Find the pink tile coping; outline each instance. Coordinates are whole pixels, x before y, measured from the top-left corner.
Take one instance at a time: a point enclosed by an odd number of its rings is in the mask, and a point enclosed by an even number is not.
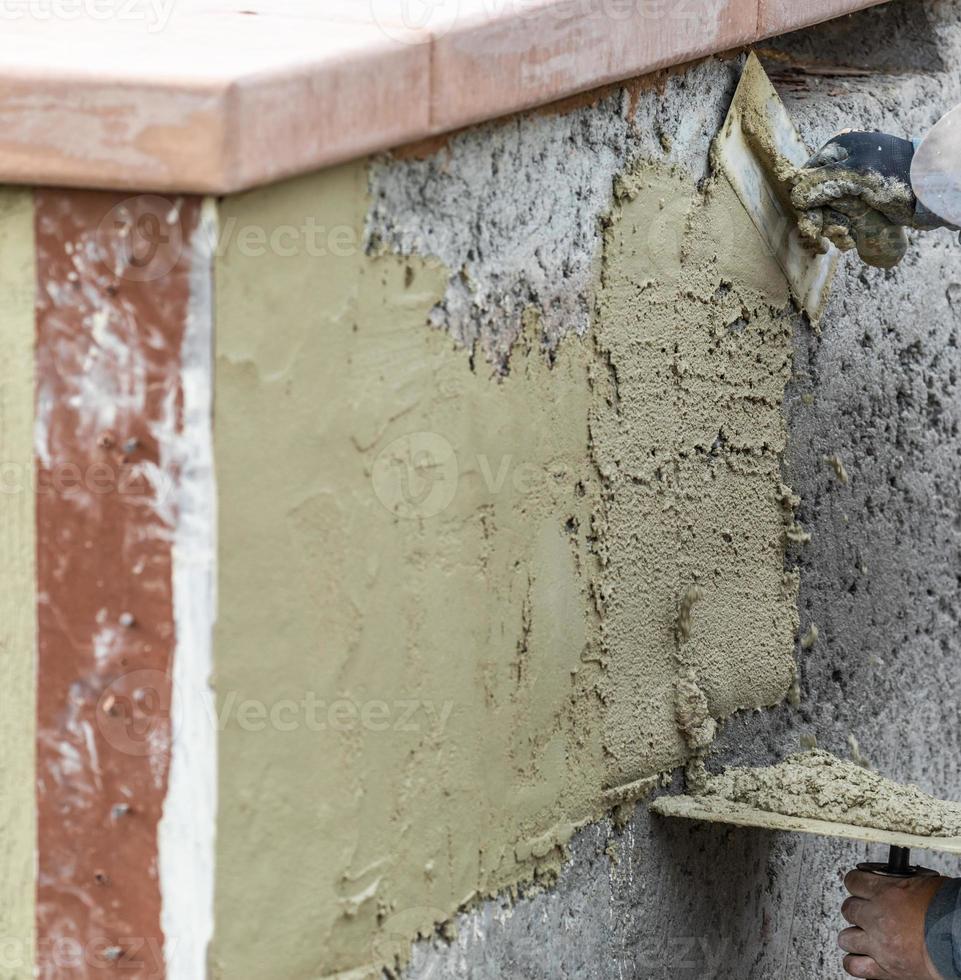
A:
[[[854,11],[883,0],[343,0],[24,0],[0,5],[0,182],[200,193],[235,192],[524,109]]]
[[[867,2],[851,3],[846,0],[780,0],[760,0],[759,25],[759,37],[767,37],[809,26],[838,17],[856,10],[876,5],[886,0],[867,0]]]

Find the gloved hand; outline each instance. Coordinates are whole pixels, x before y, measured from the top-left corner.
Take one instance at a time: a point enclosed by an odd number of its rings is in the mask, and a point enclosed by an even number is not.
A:
[[[847,954],[843,962],[845,971],[852,976],[874,980],[943,980],[928,954],[925,932],[925,917],[932,899],[948,879],[938,876],[907,878],[888,878],[861,871],[851,871],[845,878],[845,885],[851,895],[842,905],[842,917],[852,925],[840,933],[839,945]]]
[[[855,248],[868,265],[890,269],[903,258],[908,246],[905,228],[926,229],[945,226],[943,221],[919,204],[911,186],[910,171],[915,148],[912,141],[885,134],[848,131],[834,137],[798,171],[792,193],[792,202],[801,216],[800,232],[811,246],[823,252],[822,238],[827,238],[843,251]]]

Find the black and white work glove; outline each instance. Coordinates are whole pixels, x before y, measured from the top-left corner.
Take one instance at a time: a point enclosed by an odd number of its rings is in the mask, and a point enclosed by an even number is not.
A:
[[[835,136],[799,170],[792,192],[792,201],[801,218],[799,226],[803,238],[814,248],[823,251],[825,237],[843,251],[856,248],[864,263],[881,268],[892,268],[903,258],[908,246],[906,228],[925,230],[950,226],[919,202],[911,186],[911,165],[915,150],[914,141],[886,134],[849,131]]]

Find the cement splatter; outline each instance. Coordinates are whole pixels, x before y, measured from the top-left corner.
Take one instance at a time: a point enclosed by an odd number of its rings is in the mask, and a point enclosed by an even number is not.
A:
[[[831,467],[838,481],[843,485],[848,485],[850,481],[848,473],[840,456],[836,453],[824,456],[824,462]]]
[[[853,733],[849,733],[847,739],[851,761],[862,768],[869,769],[873,768],[869,759],[862,752],[859,741]]]
[[[677,631],[679,642],[684,643],[691,637],[691,616],[694,605],[704,597],[704,591],[698,585],[692,585],[685,593],[680,604],[677,623]]]
[[[689,671],[677,681],[676,696],[676,717],[678,728],[692,752],[699,753],[708,748],[715,738],[717,727],[716,722],[711,716],[707,698],[704,692],[698,685],[693,671]]]
[[[799,523],[795,522],[785,530],[785,535],[788,541],[797,544],[808,544],[812,539],[811,533],[807,531]]]

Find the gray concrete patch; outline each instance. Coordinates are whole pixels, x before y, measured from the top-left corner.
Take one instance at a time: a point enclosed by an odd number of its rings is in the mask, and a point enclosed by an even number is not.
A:
[[[600,241],[599,219],[610,208],[614,177],[639,159],[659,160],[700,176],[707,174],[707,148],[723,117],[737,78],[736,65],[712,60],[666,80],[664,92],[644,91],[634,103],[628,91],[610,95],[594,105],[564,114],[534,113],[480,127],[453,138],[443,150],[425,160],[380,159],[371,169],[371,206],[367,230],[368,248],[383,244],[397,253],[436,257],[454,272],[443,301],[432,313],[433,326],[446,330],[500,374],[509,370],[510,349],[520,332],[523,313],[529,305],[540,310],[544,347],[549,351],[569,332],[585,335],[590,325],[591,287]]]

